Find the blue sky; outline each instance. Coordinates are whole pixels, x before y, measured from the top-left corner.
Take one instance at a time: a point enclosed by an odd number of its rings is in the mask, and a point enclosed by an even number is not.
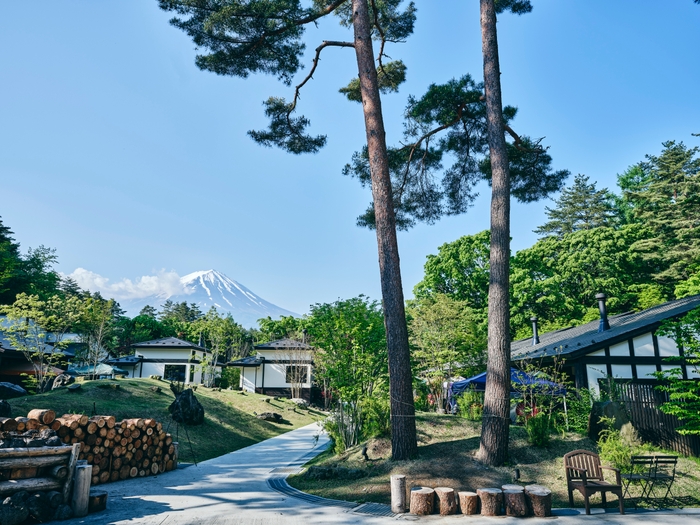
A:
[[[159,11],[156,0],[5,2],[0,9],[0,101],[0,214],[24,249],[42,244],[57,248],[60,271],[69,274],[82,267],[84,277],[107,291],[129,279],[133,287],[118,286],[122,298],[163,281],[198,270],[216,268],[277,305],[303,314],[311,304],[364,294],[380,298],[375,235],[354,225],[369,201],[369,191],[340,173],[343,166],[364,141],[361,106],[348,102],[336,91],[357,74],[351,49],[327,49],[313,82],[305,88],[300,109],[311,120],[313,132],[328,134],[328,146],[318,155],[296,156],[258,146],[248,139],[245,131],[266,126],[261,103],[270,95],[289,96],[292,90],[269,77],[230,78],[199,71],[194,64],[194,45],[168,22],[169,14]],[[525,16],[504,15],[498,22],[504,101],[520,108],[513,127],[520,133],[545,138],[557,168],[588,175],[602,187],[614,188],[616,174],[660,149],[662,141],[674,139],[698,146],[700,127],[700,6],[688,0],[534,0],[535,11]],[[416,0],[418,15],[415,33],[406,43],[392,46],[387,52],[408,64],[408,80],[399,92],[383,100],[389,143],[400,139],[402,110],[408,94],[420,95],[431,82],[443,82],[466,73],[481,79],[481,54],[477,0]],[[406,296],[421,278],[425,257],[444,243],[488,228],[489,190],[484,186],[474,207],[464,215],[417,227],[398,238]],[[512,206],[513,250],[529,247],[537,238],[531,231],[545,221],[545,202]],[[305,34],[309,50],[325,39],[351,39],[351,35],[330,18]]]

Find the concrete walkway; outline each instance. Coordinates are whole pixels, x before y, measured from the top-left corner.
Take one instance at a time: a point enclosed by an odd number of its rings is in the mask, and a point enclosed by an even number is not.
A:
[[[524,520],[513,518],[490,518],[455,516],[446,517],[434,516],[418,518],[407,515],[393,517],[364,514],[373,510],[382,510],[380,506],[359,506],[311,497],[309,501],[278,492],[269,486],[323,450],[329,441],[317,425],[313,424],[234,452],[185,468],[152,477],[141,478],[108,484],[98,487],[109,492],[108,510],[80,519],[74,519],[67,523],[138,525],[142,524],[165,525],[292,525],[329,524],[396,525],[397,520],[435,524],[452,523],[456,525],[462,519],[474,525],[493,525],[495,519],[502,525],[513,525]],[[671,521],[676,525],[700,524],[700,508],[674,511],[635,513],[624,516],[617,514],[600,513],[589,516],[581,515],[576,510],[560,509],[556,518],[541,519],[531,518],[526,520],[527,525],[556,521],[566,525],[577,523],[602,524],[628,524],[635,523],[667,525]]]

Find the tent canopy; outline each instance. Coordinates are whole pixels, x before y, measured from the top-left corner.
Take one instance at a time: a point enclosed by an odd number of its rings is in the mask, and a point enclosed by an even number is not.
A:
[[[539,393],[554,395],[566,395],[566,390],[562,385],[546,380],[535,377],[532,375],[517,369],[511,367],[511,392],[514,393],[522,392],[524,388],[530,388]],[[484,391],[486,383],[486,372],[482,373],[467,379],[455,382],[451,386],[452,392],[452,396],[456,397],[460,395],[468,389],[473,387],[477,391]]]

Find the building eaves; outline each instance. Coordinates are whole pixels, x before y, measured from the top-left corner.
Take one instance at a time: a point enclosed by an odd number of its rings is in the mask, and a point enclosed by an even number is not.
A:
[[[511,358],[516,361],[527,359],[538,359],[559,356],[572,356],[578,353],[587,353],[601,347],[607,346],[635,334],[655,329],[665,320],[684,314],[700,306],[700,295],[693,296],[668,302],[637,313],[628,312],[609,317],[610,329],[599,333],[599,319],[583,325],[558,330],[540,335],[540,344],[532,345],[532,337],[511,343]]]

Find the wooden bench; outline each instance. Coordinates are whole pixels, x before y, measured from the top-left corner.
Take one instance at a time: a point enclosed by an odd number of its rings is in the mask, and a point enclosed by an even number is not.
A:
[[[573,491],[578,490],[584,497],[586,515],[590,514],[589,496],[600,491],[604,508],[606,504],[606,493],[611,492],[618,496],[620,514],[624,514],[624,502],[620,471],[614,468],[602,466],[598,454],[585,450],[576,450],[564,455],[564,466],[566,474],[569,503],[573,508]],[[615,485],[604,480],[603,470],[615,471],[616,479]]]

